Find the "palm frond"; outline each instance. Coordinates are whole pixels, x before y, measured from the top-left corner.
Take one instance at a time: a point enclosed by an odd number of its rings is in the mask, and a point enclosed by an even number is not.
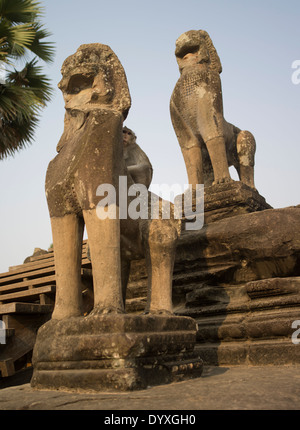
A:
[[[33,94],[34,102],[43,106],[50,101],[53,91],[51,86],[50,81],[42,72],[42,67],[37,65],[37,60],[33,59],[32,61],[26,63],[25,67],[20,71],[14,70],[14,71],[7,73],[7,82],[20,87],[25,87],[31,90]]]
[[[37,111],[37,108],[34,104],[35,98],[32,92],[29,88],[20,87],[16,85],[10,84],[0,84],[0,118],[6,120],[10,120],[10,121],[18,115],[28,118],[32,115],[33,111]]]
[[[49,63],[53,61],[54,53],[55,52],[54,43],[49,42],[45,42],[44,39],[48,38],[52,34],[44,28],[40,23],[34,23],[35,36],[28,48],[29,50],[41,59]]]
[[[0,160],[27,146],[33,138],[41,109],[50,101],[52,90],[49,79],[42,73],[42,69],[37,63],[40,58],[46,62],[52,62],[54,54],[54,44],[44,40],[51,35],[42,25],[39,20],[43,10],[39,1],[31,0],[0,0],[0,62],[6,66],[5,82],[0,83]],[[22,70],[17,70],[13,65],[16,60],[24,60],[28,59],[28,54],[35,55],[32,60],[26,62]]]
[[[23,23],[29,23],[38,18],[42,14],[42,10],[41,3],[37,1],[31,0],[0,0],[0,18],[5,19],[14,24]]]
[[[28,88],[21,87],[14,85],[0,85],[0,160],[12,155],[17,151],[28,145],[33,138],[35,129],[38,123],[38,114],[39,110],[38,105],[34,103],[35,99],[32,91]]]
[[[38,119],[33,115],[29,118],[25,118],[20,115],[12,120],[8,121],[0,120],[0,160],[7,158],[9,156],[14,155],[15,152],[27,147],[34,136],[34,131],[36,127]]]
[[[16,25],[12,26],[8,22],[4,21],[0,21],[0,37],[2,40],[2,47],[4,47],[10,56],[15,57],[20,57],[24,55],[25,49],[30,47],[34,40],[36,35],[33,25],[29,23]]]

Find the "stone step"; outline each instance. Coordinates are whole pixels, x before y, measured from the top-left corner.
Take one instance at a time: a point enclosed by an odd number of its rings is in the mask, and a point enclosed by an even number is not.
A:
[[[45,305],[33,303],[13,302],[14,303],[9,303],[1,305],[0,306],[0,315],[21,314],[45,314],[50,313],[53,309],[53,305],[49,304],[43,304]]]

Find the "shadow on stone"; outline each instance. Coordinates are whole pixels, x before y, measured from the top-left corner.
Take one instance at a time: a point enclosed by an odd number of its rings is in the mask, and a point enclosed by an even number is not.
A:
[[[225,373],[231,369],[227,367],[205,366],[204,366],[204,369],[202,374],[202,378],[209,378],[215,376],[221,375]]]
[[[213,261],[207,259],[205,253],[205,249],[209,248],[209,241],[205,235],[202,235],[201,242],[193,241],[194,234],[190,232],[185,235],[186,240],[181,241],[177,250],[177,259],[174,270],[173,301],[176,315],[192,317],[197,322],[197,344],[196,348],[205,364],[219,365],[218,352],[218,348],[220,344],[220,338],[219,331],[226,317],[226,310],[230,301],[230,297],[225,287],[217,282],[226,276],[230,279],[232,270],[230,266],[226,265],[216,256]],[[186,256],[186,251],[198,257],[194,260]]]
[[[33,367],[28,367],[28,368],[21,370],[13,375],[7,378],[0,378],[0,390],[5,388],[22,385],[30,383],[32,377],[33,371]]]

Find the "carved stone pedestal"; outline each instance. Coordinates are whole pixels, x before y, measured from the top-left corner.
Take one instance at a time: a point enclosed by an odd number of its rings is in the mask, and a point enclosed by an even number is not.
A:
[[[205,223],[207,223],[226,218],[238,215],[260,211],[273,208],[266,202],[264,197],[259,194],[258,191],[250,187],[239,181],[234,181],[228,183],[220,184],[205,188],[204,206],[205,216]]]
[[[202,372],[203,363],[200,357],[194,350],[196,339],[196,323],[192,318],[158,315],[142,315],[110,314],[75,318],[59,321],[51,320],[39,329],[33,356],[34,371],[31,384],[36,389],[52,389],[80,391],[134,390],[200,376]]]
[[[204,223],[207,224],[222,219],[272,208],[266,201],[264,197],[259,194],[258,191],[250,187],[239,181],[233,181],[227,183],[214,185],[204,188]],[[192,210],[188,205],[185,209],[185,215],[191,214],[192,215],[197,213],[195,201],[193,201]]]

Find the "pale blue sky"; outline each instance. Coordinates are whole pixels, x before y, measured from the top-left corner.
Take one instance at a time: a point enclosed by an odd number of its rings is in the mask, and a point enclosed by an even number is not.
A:
[[[187,178],[182,155],[171,123],[169,111],[169,100],[179,75],[174,53],[175,41],[183,32],[193,29],[204,29],[210,34],[221,59],[223,67],[222,80],[225,118],[241,128],[250,130],[255,136],[257,144],[255,180],[257,189],[273,207],[284,207],[299,204],[300,114],[300,86],[292,83],[292,63],[300,58],[300,0],[254,0],[250,2],[233,0],[153,0],[149,2],[134,0],[59,0],[42,0],[45,7],[45,25],[53,34],[51,39],[56,43],[56,56],[53,65],[45,67],[45,71],[50,77],[55,88],[60,79],[60,68],[65,58],[76,51],[80,44],[97,42],[109,45],[120,59],[126,72],[132,99],[132,107],[125,124],[137,134],[138,142],[148,155],[154,167],[153,184],[187,184]],[[20,264],[37,247],[47,249],[52,241],[50,224],[44,190],[44,179],[48,163],[55,155],[55,149],[63,129],[64,108],[61,93],[56,89],[52,101],[44,111],[32,145],[26,149],[0,163],[0,272],[6,271],[9,266]]]

